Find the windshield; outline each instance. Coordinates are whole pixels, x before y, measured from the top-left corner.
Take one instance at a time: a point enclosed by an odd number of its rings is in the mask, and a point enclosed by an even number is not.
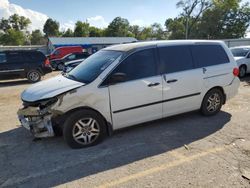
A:
[[[69,73],[65,75],[67,77],[84,83],[88,83],[92,82],[95,79],[112,63],[119,57],[122,55],[122,52],[118,51],[108,51],[102,50],[94,54],[86,59],[74,69]]]
[[[248,53],[250,50],[250,48],[234,48],[236,49],[231,49],[232,52],[234,57],[245,57]]]

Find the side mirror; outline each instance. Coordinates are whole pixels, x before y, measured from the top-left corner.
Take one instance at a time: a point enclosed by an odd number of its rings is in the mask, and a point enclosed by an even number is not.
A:
[[[109,84],[112,84],[110,85],[118,83],[123,82],[126,80],[126,74],[124,73],[116,73],[112,75],[109,80]]]
[[[249,53],[246,58],[250,59],[248,58],[250,58],[250,53]]]

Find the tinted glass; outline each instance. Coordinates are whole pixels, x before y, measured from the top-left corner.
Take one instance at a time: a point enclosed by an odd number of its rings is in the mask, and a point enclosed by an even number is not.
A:
[[[9,63],[13,63],[22,62],[23,60],[23,58],[20,52],[9,52],[7,56],[8,57],[8,61]]]
[[[149,77],[157,75],[156,74],[156,66],[154,54],[154,49],[148,49],[146,50],[140,51],[135,53],[131,55],[126,59],[115,69],[114,73],[125,73],[126,75],[126,81],[133,80]]]
[[[1,53],[0,51],[0,63],[6,63],[6,54],[5,53]]]
[[[70,55],[66,58],[69,60],[72,60],[76,58],[76,55],[74,54]]]
[[[234,57],[244,57],[250,52],[250,48],[234,48],[236,49],[231,49],[232,52]]]
[[[192,47],[192,52],[195,63],[198,68],[203,67],[222,64],[227,63],[229,63],[229,60],[227,55],[222,46],[218,45],[195,45],[193,46]]]
[[[94,54],[85,60],[78,66],[74,69],[68,74],[64,75],[67,77],[81,82],[88,83],[92,82],[95,79],[112,63],[119,57],[122,55],[122,52],[116,51],[108,51],[102,50]]]
[[[161,64],[163,66],[162,69],[164,73],[170,73],[188,70],[193,68],[192,55],[189,46],[170,46],[168,47],[161,47],[159,48],[159,52]]]
[[[34,51],[26,51],[28,52],[24,52],[23,55],[24,59],[27,61],[36,63],[42,61],[43,61],[47,58],[45,56],[42,52]]]

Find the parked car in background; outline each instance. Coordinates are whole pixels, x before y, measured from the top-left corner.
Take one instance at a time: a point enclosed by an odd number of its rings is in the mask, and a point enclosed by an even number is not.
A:
[[[83,48],[80,46],[67,46],[65,47],[59,47],[54,50],[48,57],[50,60],[56,59],[60,59],[69,54],[74,53],[78,53],[76,52],[80,53],[83,52]]]
[[[87,58],[89,55],[88,53],[82,52],[81,53],[77,52],[76,53],[72,53],[67,55],[60,59],[57,59],[51,60],[51,65],[53,69],[58,70],[63,70],[66,62],[73,61],[71,60],[83,59]]]
[[[74,68],[84,61],[86,59],[81,59],[77,60],[66,62],[64,67],[63,72],[67,73],[74,69]]]
[[[240,84],[238,77],[239,70],[231,52],[223,42],[217,41],[160,41],[133,43],[113,46],[103,49],[92,55],[70,72],[44,81],[25,90],[21,96],[24,107],[18,111],[18,116],[22,126],[28,129],[36,137],[51,137],[55,135],[54,130],[62,129],[65,141],[73,148],[92,146],[98,143],[113,131],[133,125],[199,109],[204,116],[211,116],[217,114],[225,102],[236,95]]]
[[[250,73],[250,46],[242,46],[238,47],[230,48],[233,55],[239,67],[239,77],[243,77],[248,73]]]
[[[41,77],[42,76],[53,71],[51,67],[48,59],[42,52],[36,51],[25,50],[21,51],[20,50],[18,51],[1,51],[0,54],[0,78],[1,80],[10,79],[22,78],[26,78],[32,83],[40,81]]]

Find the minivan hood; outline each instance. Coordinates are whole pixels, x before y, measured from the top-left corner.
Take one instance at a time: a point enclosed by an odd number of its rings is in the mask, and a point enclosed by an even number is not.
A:
[[[22,100],[28,102],[34,102],[40,100],[51,98],[56,96],[60,94],[68,91],[82,86],[86,84],[80,82],[69,79],[61,75],[58,76],[54,77],[40,82],[35,84],[23,91],[23,92],[21,95]]]

